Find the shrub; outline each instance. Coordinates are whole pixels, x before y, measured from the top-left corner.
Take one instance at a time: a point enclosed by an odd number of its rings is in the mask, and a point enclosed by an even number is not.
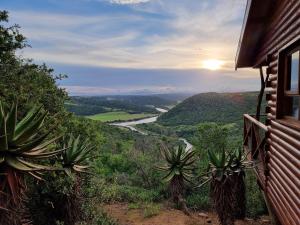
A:
[[[145,205],[144,208],[143,214],[144,218],[149,218],[159,214],[161,208],[162,207],[158,204],[149,203]]]

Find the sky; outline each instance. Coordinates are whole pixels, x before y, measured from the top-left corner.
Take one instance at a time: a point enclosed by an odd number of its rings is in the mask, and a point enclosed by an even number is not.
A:
[[[250,69],[240,69],[236,72],[234,68],[235,57],[246,5],[246,0],[41,0],[0,0],[0,9],[9,10],[10,22],[21,25],[21,32],[27,37],[30,47],[18,52],[22,57],[31,58],[37,63],[45,63],[55,69],[55,74],[67,74],[68,78],[60,81],[59,85],[67,89],[71,95],[149,94],[156,93],[196,93],[212,91],[222,92],[250,91],[259,89],[259,73]]]

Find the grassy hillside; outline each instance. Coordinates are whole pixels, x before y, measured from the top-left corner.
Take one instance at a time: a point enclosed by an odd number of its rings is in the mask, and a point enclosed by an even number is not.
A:
[[[158,122],[164,125],[192,125],[197,124],[201,122],[215,122],[230,123],[235,122],[239,123],[242,119],[242,115],[245,113],[252,113],[256,112],[257,92],[246,92],[244,93],[204,93],[198,94],[186,99],[168,112],[160,116]],[[264,109],[262,106],[262,113]]]

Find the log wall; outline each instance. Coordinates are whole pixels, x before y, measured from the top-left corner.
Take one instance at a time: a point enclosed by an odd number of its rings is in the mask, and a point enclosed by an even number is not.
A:
[[[287,124],[282,123],[276,119],[277,105],[277,92],[278,84],[277,82],[280,71],[278,73],[278,51],[292,41],[300,36],[300,0],[278,0],[274,6],[267,25],[264,37],[262,38],[257,56],[255,61],[255,65],[259,65],[267,59],[268,66],[266,71],[269,75],[266,89],[267,107],[266,111],[268,118],[267,123],[269,132],[267,142],[267,171],[265,192],[280,222],[284,225],[300,225],[300,130],[295,129]]]

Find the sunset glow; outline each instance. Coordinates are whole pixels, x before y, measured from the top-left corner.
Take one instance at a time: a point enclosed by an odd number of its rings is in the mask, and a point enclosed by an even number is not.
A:
[[[206,60],[202,61],[202,68],[212,70],[216,70],[221,69],[222,65],[224,65],[224,61],[213,59],[209,59],[211,60]]]

